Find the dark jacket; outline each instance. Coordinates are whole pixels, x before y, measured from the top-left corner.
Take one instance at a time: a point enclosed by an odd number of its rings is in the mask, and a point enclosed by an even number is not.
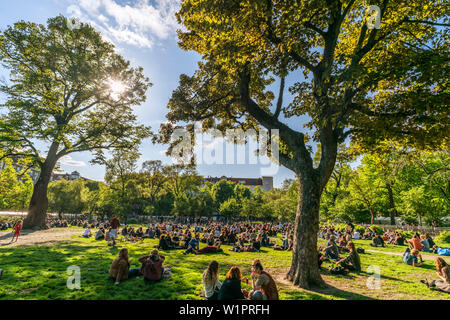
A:
[[[141,274],[143,274],[145,279],[151,281],[156,281],[161,280],[162,276],[163,268],[162,266],[165,259],[165,257],[161,255],[159,255],[160,259],[158,261],[154,261],[148,256],[141,257],[139,260],[142,264],[140,271]]]
[[[241,291],[241,282],[240,280],[232,279],[226,279],[223,283],[219,291],[218,296],[218,300],[230,300],[243,299],[245,298],[242,292]]]

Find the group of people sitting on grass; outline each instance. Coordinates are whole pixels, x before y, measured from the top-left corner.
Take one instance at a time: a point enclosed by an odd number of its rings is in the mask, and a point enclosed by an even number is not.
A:
[[[361,272],[361,264],[359,255],[357,249],[352,241],[345,241],[345,245],[341,240],[339,244],[336,243],[336,237],[330,234],[327,240],[325,247],[319,247],[318,252],[318,257],[319,269],[324,261],[332,262],[336,266],[340,266],[348,271]],[[341,257],[340,253],[348,253],[347,257]]]
[[[251,277],[251,283],[252,289],[249,291],[240,287],[242,282],[249,284],[249,279],[242,276],[241,272],[238,266],[232,266],[227,273],[224,281],[222,283],[219,279],[219,263],[216,261],[211,261],[202,276],[202,280],[204,289],[204,297],[208,300],[279,300],[278,290],[275,282],[271,275],[264,270],[260,260],[256,259],[252,262]]]
[[[110,278],[114,280],[116,285],[125,280],[142,275],[146,281],[158,281],[165,277],[170,277],[170,269],[163,267],[165,257],[159,253],[157,249],[152,250],[149,255],[143,256],[138,259],[141,264],[141,268],[130,268],[130,262],[133,260],[129,258],[128,249],[122,248],[119,252],[118,256],[112,263],[109,272]]]

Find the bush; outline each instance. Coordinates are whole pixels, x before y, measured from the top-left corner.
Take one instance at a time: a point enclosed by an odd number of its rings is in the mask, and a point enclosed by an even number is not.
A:
[[[366,228],[360,225],[355,225],[355,226],[354,230],[358,232],[362,235],[364,234],[366,229],[364,229]]]
[[[443,230],[435,239],[435,240],[439,242],[444,243],[450,244],[450,231]]]
[[[409,239],[413,238],[413,237],[415,233],[414,231],[407,231],[399,229],[397,229],[396,232],[399,232],[405,239]]]
[[[370,229],[375,232],[379,235],[383,235],[384,234],[384,230],[380,227],[375,225],[371,225],[373,226],[370,226]]]

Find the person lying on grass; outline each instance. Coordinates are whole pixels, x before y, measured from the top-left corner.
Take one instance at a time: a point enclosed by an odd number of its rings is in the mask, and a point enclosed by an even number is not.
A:
[[[348,256],[337,261],[336,265],[340,265],[345,268],[351,271],[361,272],[361,264],[359,254],[358,254],[354,244],[352,241],[351,241],[347,243],[347,247],[346,247],[349,251],[350,252]]]
[[[197,254],[215,253],[219,252],[223,252],[224,251],[220,248],[221,244],[220,241],[218,241],[213,245],[209,245],[203,248],[198,250],[194,250],[194,253]]]
[[[403,254],[403,262],[406,264],[411,265],[415,267],[419,267],[423,265],[423,260],[421,255],[420,255],[418,250],[414,249],[410,250],[410,248],[406,248],[404,253]],[[420,263],[419,261],[420,258]]]
[[[218,279],[218,271],[219,265],[217,261],[214,260],[209,263],[208,268],[204,272],[202,276],[202,281],[204,288],[204,292],[206,300],[218,300],[218,294],[222,284]]]
[[[241,274],[240,269],[236,266],[232,266],[228,272],[225,280],[222,284],[218,293],[218,300],[236,300],[241,299],[239,300],[246,299],[241,288]]]
[[[150,252],[151,253],[138,259],[142,264],[140,271],[140,273],[144,275],[144,279],[150,281],[158,281],[162,279],[164,273],[165,267],[164,269],[163,264],[165,257],[158,252],[159,251],[155,249]]]
[[[432,280],[430,283],[427,279],[425,280],[421,280],[421,282],[426,284],[430,289],[434,290],[438,290],[443,292],[450,293],[450,268],[443,258],[439,257],[436,257],[435,260],[436,271],[437,275],[440,279],[436,280]]]
[[[140,272],[138,268],[134,268],[130,269],[130,262],[133,260],[128,258],[128,249],[122,248],[119,252],[118,256],[112,263],[110,268],[109,273],[111,279],[115,279],[115,285],[118,285],[122,281],[126,280],[130,278],[138,276]]]
[[[255,259],[252,264],[252,271],[251,275],[252,281],[252,290],[250,291],[243,289],[242,290],[244,294],[248,299],[253,300],[260,300],[257,296],[261,296],[262,300],[279,300],[278,290],[275,282],[270,274],[265,271],[263,271],[263,267],[259,259]],[[248,283],[248,279],[245,277],[242,279]]]

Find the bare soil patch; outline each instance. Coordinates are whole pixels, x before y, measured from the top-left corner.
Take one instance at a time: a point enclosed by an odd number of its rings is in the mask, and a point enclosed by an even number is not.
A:
[[[23,246],[44,244],[49,246],[57,244],[58,242],[70,239],[75,234],[82,235],[82,229],[62,228],[51,228],[53,229],[35,231],[27,230],[23,231],[16,242],[11,243],[11,239],[13,234],[11,231],[4,232],[0,232],[0,247],[14,247]]]

